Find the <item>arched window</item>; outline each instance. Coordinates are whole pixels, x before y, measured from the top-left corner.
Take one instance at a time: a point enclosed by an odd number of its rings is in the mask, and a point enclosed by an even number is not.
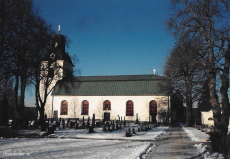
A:
[[[155,100],[151,100],[153,101],[150,101],[149,106],[149,115],[153,116],[151,115],[157,115],[157,102]]]
[[[65,100],[64,99],[61,103],[61,112],[60,110],[61,114],[59,115],[68,115],[68,102]]]
[[[103,106],[103,110],[111,110],[111,102],[109,100],[105,100],[107,101],[104,101]]]
[[[133,102],[130,100],[126,102],[126,116],[133,116],[134,112],[133,114],[134,111],[133,110]]]
[[[86,100],[85,99],[82,103],[82,108],[81,115],[88,115],[89,106],[89,102]]]

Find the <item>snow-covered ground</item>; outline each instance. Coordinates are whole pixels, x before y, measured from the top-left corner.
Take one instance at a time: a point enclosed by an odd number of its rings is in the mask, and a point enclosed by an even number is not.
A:
[[[103,132],[101,128],[96,128],[94,129],[97,133],[88,134],[88,132],[86,129],[78,130],[72,129],[56,130],[54,135],[49,136],[55,138],[20,138],[8,139],[0,138],[0,153],[1,151],[0,158],[79,158],[83,159],[85,158],[89,159],[93,158],[98,159],[114,159],[112,158],[121,159],[129,159],[142,158],[151,149],[155,146],[153,140],[159,138],[167,131],[168,127],[158,127],[151,130],[142,132],[140,132],[132,137],[124,137],[124,130],[118,130],[111,132]],[[22,132],[26,134],[26,131]]]
[[[0,158],[64,158],[99,159],[134,159],[143,158],[150,150],[155,148],[155,140],[159,138],[167,131],[168,127],[158,127],[148,131],[137,132],[137,134],[132,137],[124,137],[125,129],[110,132],[106,132],[102,131],[102,128],[95,128],[96,133],[89,134],[87,129],[59,129],[54,132],[56,133],[44,138],[9,138],[11,139],[1,138],[0,141]],[[205,141],[209,137],[206,133],[196,129],[192,127],[183,127],[183,129],[190,137],[194,141]],[[214,152],[208,151],[206,146],[203,144],[198,144],[196,145],[198,153],[202,154],[205,159],[223,159],[222,155]],[[26,134],[32,131],[23,131],[20,133]],[[136,132],[138,127],[135,127]]]
[[[204,142],[208,140],[209,136],[206,132],[201,132],[201,130],[199,130],[193,127],[184,127],[182,124],[183,128],[182,126],[183,129],[188,135],[192,141],[199,141]],[[216,152],[214,152],[207,149],[209,149],[207,145],[200,143],[201,144],[196,144],[193,146],[197,147],[197,151],[206,159],[224,159],[223,155]]]

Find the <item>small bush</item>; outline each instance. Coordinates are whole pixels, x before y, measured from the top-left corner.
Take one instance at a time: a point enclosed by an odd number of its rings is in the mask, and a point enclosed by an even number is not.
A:
[[[226,136],[221,134],[221,133],[216,132],[212,132],[211,134],[210,132],[211,147],[212,151],[219,152],[217,153],[222,153],[225,157],[226,159],[230,159],[230,134]]]
[[[11,130],[11,128],[5,127],[0,127],[0,137],[10,138],[11,137],[17,137],[18,136],[18,132],[15,130]]]

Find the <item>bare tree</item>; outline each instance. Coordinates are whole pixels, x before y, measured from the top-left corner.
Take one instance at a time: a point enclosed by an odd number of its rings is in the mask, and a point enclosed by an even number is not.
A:
[[[202,44],[203,48],[196,52],[200,57],[202,59],[201,63],[207,69],[208,73],[208,82],[210,98],[210,103],[212,106],[214,121],[215,130],[225,135],[226,135],[228,131],[229,117],[229,112],[230,108],[229,103],[229,98],[227,93],[229,86],[229,53],[230,48],[229,39],[229,33],[230,29],[229,24],[229,10],[230,4],[228,0],[172,0],[172,5],[175,9],[175,13],[171,15],[167,23],[169,29],[173,31],[175,37],[179,39],[184,39],[187,37],[193,37],[199,39],[200,43]],[[218,88],[217,84],[221,85]]]
[[[25,90],[28,84],[32,82],[36,81],[34,77],[38,74],[38,68],[40,70],[40,65],[42,60],[50,47],[52,34],[53,32],[50,25],[48,25],[46,21],[39,16],[39,10],[34,7],[32,0],[0,0],[0,65],[0,80],[5,78],[6,75],[14,77],[14,95],[15,117],[24,118],[24,106]]]
[[[199,58],[197,54],[193,53],[199,48],[199,43],[196,43],[188,40],[186,41],[181,41],[177,43],[177,44],[171,52],[169,56],[166,61],[164,72],[166,76],[171,78],[172,80],[172,84],[175,90],[179,91],[183,98],[184,102],[185,104],[186,102],[186,125],[188,126],[192,126],[192,107],[194,102],[198,100],[201,91],[204,72],[202,68],[202,66],[199,62]]]

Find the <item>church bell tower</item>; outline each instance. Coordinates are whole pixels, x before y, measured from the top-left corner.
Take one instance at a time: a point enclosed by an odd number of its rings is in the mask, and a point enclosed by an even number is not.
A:
[[[61,34],[60,33],[60,24],[58,27],[58,33],[53,36],[52,39],[52,48],[49,53],[48,61],[54,64],[52,65],[51,63],[51,68],[53,68],[53,71],[54,79],[58,80],[62,80],[65,77],[71,76],[73,72],[73,68],[74,66],[70,57],[68,53],[66,53],[65,48],[66,42],[65,37]],[[52,69],[51,70],[52,72]]]

